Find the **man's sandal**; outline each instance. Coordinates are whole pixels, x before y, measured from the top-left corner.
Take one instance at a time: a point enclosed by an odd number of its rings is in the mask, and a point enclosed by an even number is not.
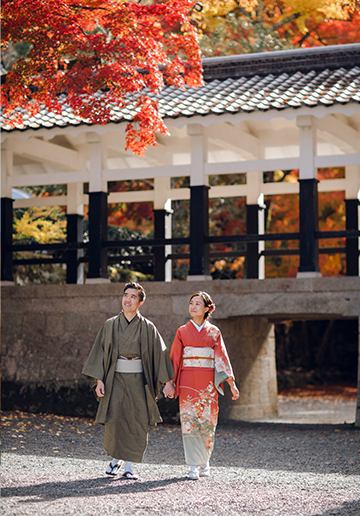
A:
[[[121,462],[113,466],[111,462],[110,463],[106,470],[106,474],[112,476],[116,476],[119,472],[121,464]]]
[[[138,480],[138,476],[134,474],[130,471],[125,471],[127,472],[124,472],[122,476],[128,479]]]

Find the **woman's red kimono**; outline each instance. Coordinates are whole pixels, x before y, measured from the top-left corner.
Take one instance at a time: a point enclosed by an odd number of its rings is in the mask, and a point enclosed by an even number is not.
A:
[[[213,449],[215,432],[218,416],[218,391],[223,395],[222,383],[229,379],[234,380],[233,372],[223,339],[219,329],[207,321],[199,332],[190,320],[186,325],[180,327],[177,331],[170,354],[175,373],[174,381],[176,385],[175,397],[179,395],[181,425],[186,464],[198,466],[206,464],[209,460]]]

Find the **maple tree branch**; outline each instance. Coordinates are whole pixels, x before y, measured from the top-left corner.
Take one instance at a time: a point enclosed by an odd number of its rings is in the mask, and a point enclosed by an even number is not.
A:
[[[92,11],[99,10],[109,11],[109,9],[104,7],[92,7],[79,5],[71,4],[70,5],[69,7],[75,10],[79,10],[79,9]]]
[[[304,41],[310,36],[310,32],[307,32],[300,40],[298,43],[299,46],[301,46]]]
[[[240,5],[239,0],[234,0],[237,6],[237,8],[229,12],[236,12],[234,11],[238,10],[245,16],[250,19],[251,19],[251,13],[246,10],[245,8]],[[227,14],[229,14],[228,12]],[[224,16],[226,16],[225,14]]]
[[[271,31],[276,30],[286,24],[300,17],[301,15],[301,13],[294,13],[283,19],[282,21],[278,22],[271,26]]]
[[[260,24],[263,25],[264,16],[264,9],[263,0],[258,0],[258,2],[256,8],[256,14]]]

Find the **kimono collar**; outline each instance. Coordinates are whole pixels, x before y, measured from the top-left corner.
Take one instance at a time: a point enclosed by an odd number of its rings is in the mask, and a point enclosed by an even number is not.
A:
[[[204,326],[206,321],[204,321],[204,323],[200,326],[196,324],[192,319],[191,321],[199,333]]]
[[[124,311],[123,311],[121,312],[120,313],[120,317],[121,315],[123,316],[125,320],[128,324],[129,325],[135,320],[137,319],[135,318],[140,318],[140,314],[137,312],[135,316],[129,321],[126,317],[124,313]]]

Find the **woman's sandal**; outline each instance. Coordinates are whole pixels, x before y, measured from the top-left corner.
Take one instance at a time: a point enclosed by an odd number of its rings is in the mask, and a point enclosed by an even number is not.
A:
[[[203,465],[205,466],[200,466],[199,475],[201,477],[209,477],[210,475],[210,469],[209,465]]]
[[[138,476],[129,471],[127,471],[123,473],[123,477],[127,478],[128,479],[138,480]]]
[[[188,476],[189,479],[194,480],[198,480],[199,478],[199,471],[197,467],[195,466],[191,466],[190,469]]]

